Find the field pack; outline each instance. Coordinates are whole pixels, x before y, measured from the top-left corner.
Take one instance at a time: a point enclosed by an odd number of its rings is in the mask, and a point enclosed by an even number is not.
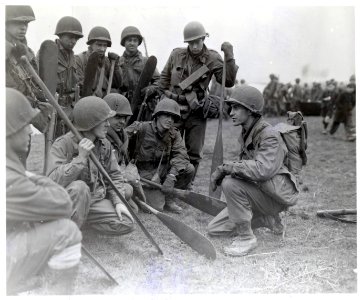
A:
[[[288,111],[287,114],[288,116],[287,123],[279,123],[273,127],[278,131],[279,131],[286,145],[288,152],[286,157],[284,163],[287,167],[289,171],[295,175],[298,175],[304,165],[306,165],[307,161],[306,151],[307,147],[307,124],[303,117],[302,113],[300,111],[296,112],[292,112]]]

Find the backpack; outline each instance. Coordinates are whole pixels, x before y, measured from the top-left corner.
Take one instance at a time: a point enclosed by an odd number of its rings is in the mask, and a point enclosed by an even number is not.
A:
[[[303,117],[301,111],[295,112],[288,111],[287,114],[288,116],[287,123],[279,123],[273,127],[278,131],[279,131],[288,151],[284,163],[288,170],[295,175],[298,175],[302,169],[307,163],[307,157],[306,153],[307,145],[307,124]]]

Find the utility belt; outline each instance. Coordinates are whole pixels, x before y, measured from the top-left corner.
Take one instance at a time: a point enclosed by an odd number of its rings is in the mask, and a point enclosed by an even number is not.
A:
[[[75,97],[75,93],[73,92],[69,93],[65,93],[61,95],[63,96],[59,96],[58,100],[58,104],[61,106],[66,107],[70,107],[74,105]]]

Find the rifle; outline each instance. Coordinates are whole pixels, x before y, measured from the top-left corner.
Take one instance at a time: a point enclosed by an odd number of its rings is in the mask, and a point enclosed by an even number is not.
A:
[[[127,208],[142,230],[147,237],[157,250],[159,254],[163,254],[161,249],[143,225],[129,204],[117,188],[111,178],[101,164],[94,153],[95,152],[90,152],[90,158],[96,166],[100,172],[106,179],[119,198]],[[60,117],[62,118],[73,133],[79,142],[82,138],[79,132],[74,126],[71,122],[68,117],[56,101],[51,93],[40,78],[31,65],[28,60],[26,56],[22,56],[21,60],[29,70],[32,75],[47,96],[49,101],[53,106],[56,110]]]

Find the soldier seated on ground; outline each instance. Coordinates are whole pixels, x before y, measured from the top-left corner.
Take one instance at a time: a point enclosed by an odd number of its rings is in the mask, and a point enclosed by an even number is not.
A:
[[[166,197],[165,201],[159,197],[151,197],[152,192],[146,194],[147,199],[151,206],[161,210],[164,209],[178,214],[183,210],[175,202],[172,195],[173,188],[186,189],[188,185],[192,180],[194,172],[194,167],[190,162],[184,142],[179,132],[174,126],[174,121],[180,118],[180,111],[179,106],[174,100],[167,98],[163,98],[156,106],[153,116],[153,121],[143,122],[135,122],[125,129],[130,139],[135,139],[135,144],[134,149],[130,149],[130,158],[134,158],[141,177],[154,181],[158,183],[162,182],[162,190]]]
[[[280,135],[274,128],[263,119],[262,114],[264,100],[261,93],[255,88],[246,85],[233,90],[231,97],[225,101],[231,105],[231,116],[234,126],[242,126],[242,132],[238,139],[241,144],[239,161],[224,164],[219,166],[211,176],[214,191],[217,185],[221,185],[227,201],[227,207],[211,221],[208,227],[208,233],[213,236],[237,235],[231,245],[224,248],[225,254],[233,256],[241,256],[245,255],[257,247],[257,240],[251,228],[268,227],[278,234],[282,234],[283,228],[278,214],[288,206],[295,204],[298,194],[295,177],[288,170],[284,164],[284,160],[287,154],[287,148]]]
[[[69,132],[56,140],[51,148],[48,175],[53,180],[66,188],[75,206],[79,203],[90,203],[84,208],[75,210],[74,215],[80,228],[85,223],[90,227],[102,233],[112,235],[121,235],[129,233],[134,229],[134,221],[130,213],[107,181],[89,157],[92,150],[114,183],[126,200],[130,200],[133,193],[132,187],[126,183],[118,165],[110,143],[106,137],[109,126],[109,118],[115,116],[116,112],[110,109],[105,101],[95,96],[90,96],[81,99],[76,104],[73,111],[74,125],[81,133],[84,138],[79,143],[73,133]]]
[[[44,271],[49,293],[60,294],[71,294],[81,255],[81,245],[82,235],[75,223],[70,220],[72,212],[72,202],[66,191],[62,187],[46,177],[33,174],[25,169],[19,158],[28,151],[31,129],[29,123],[40,111],[32,108],[26,97],[16,90],[7,88],[6,93],[6,220],[6,244],[7,248],[6,253],[7,294],[14,294],[31,289],[31,282],[35,283],[32,276]]]

